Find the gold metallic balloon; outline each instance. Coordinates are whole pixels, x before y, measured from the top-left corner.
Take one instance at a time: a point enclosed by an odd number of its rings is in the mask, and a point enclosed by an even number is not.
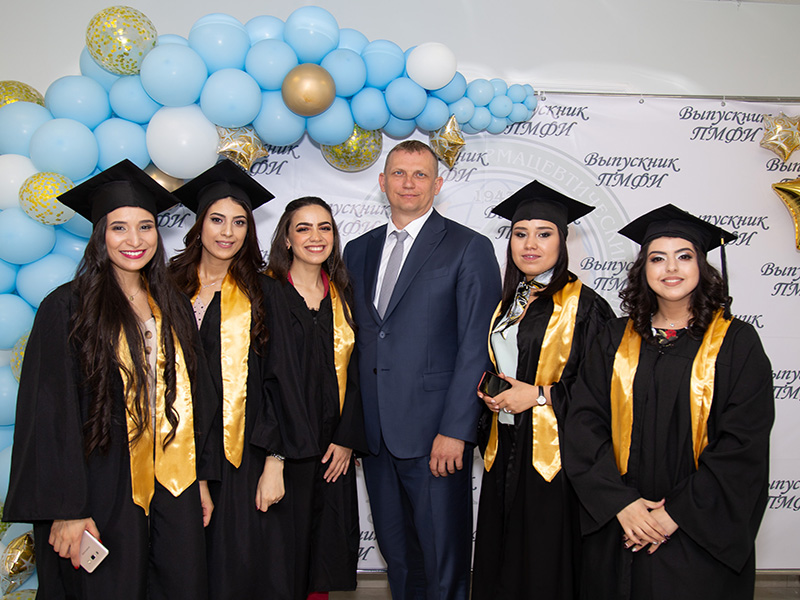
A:
[[[381,154],[383,137],[380,130],[369,131],[355,125],[354,130],[350,137],[341,144],[332,146],[326,145],[321,146],[322,155],[331,166],[346,172],[357,172],[368,168],[378,160]]]
[[[44,99],[42,95],[35,89],[31,86],[22,82],[11,80],[0,81],[0,107],[13,102],[20,101],[30,102],[45,106]]]
[[[774,190],[788,209],[794,224],[796,250],[800,251],[800,179],[796,179],[788,182],[771,184]]]
[[[451,169],[455,165],[458,156],[463,149],[465,141],[455,115],[451,115],[447,123],[441,128],[430,133],[430,145],[436,155]]]
[[[33,533],[29,531],[11,541],[4,550],[0,559],[0,591],[5,594],[13,591],[22,585],[33,573],[35,569],[35,555]]]
[[[334,80],[327,70],[317,64],[303,63],[292,69],[284,78],[281,89],[283,101],[290,110],[303,117],[311,117],[322,113],[334,102],[336,92]]]
[[[37,595],[38,589],[26,589],[24,590],[19,590],[3,595],[1,600],[35,600]]]
[[[30,332],[28,332],[19,339],[13,347],[11,351],[10,363],[12,374],[18,382],[20,379],[22,365],[24,358],[24,354]],[[2,537],[1,532],[0,537]]]
[[[128,6],[114,6],[99,11],[89,22],[86,33],[86,45],[91,56],[108,71],[121,75],[131,75],[138,74],[144,56],[155,47],[157,40],[157,32],[155,26],[142,12]]]
[[[150,177],[168,191],[172,192],[183,185],[184,181],[183,179],[176,178],[166,174],[153,164],[151,162],[144,170]]]
[[[217,131],[220,139],[217,154],[233,161],[245,170],[249,171],[256,162],[267,157],[269,153],[261,139],[257,135],[253,127],[226,128],[217,126]]]
[[[41,172],[33,175],[25,180],[19,190],[19,202],[22,209],[32,218],[46,225],[55,225],[62,224],[68,221],[75,215],[75,211],[58,201],[57,197],[74,187],[73,182],[61,174],[49,172]]]
[[[760,143],[761,147],[768,149],[774,152],[785,162],[796,148],[800,145],[800,117],[789,117],[781,112],[777,118],[770,115],[763,115],[764,133],[762,140]]]

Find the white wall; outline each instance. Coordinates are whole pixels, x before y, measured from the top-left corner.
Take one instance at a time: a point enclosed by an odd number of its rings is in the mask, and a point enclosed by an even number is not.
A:
[[[500,77],[511,83],[530,83],[538,90],[717,96],[800,97],[796,50],[796,33],[800,15],[799,5],[711,0],[466,0],[335,0],[264,2],[253,0],[92,0],[3,0],[0,22],[0,80],[20,80],[44,93],[51,82],[64,75],[79,74],[78,63],[87,24],[95,13],[114,4],[127,4],[144,12],[160,32],[187,36],[192,24],[203,15],[217,11],[231,15],[244,22],[258,15],[271,15],[285,20],[294,9],[308,4],[325,7],[336,17],[340,27],[356,28],[371,40],[388,39],[405,48],[430,40],[447,44],[455,53],[466,79]]]

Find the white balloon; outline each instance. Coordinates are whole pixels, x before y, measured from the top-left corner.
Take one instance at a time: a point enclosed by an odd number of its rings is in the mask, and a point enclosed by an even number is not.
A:
[[[19,190],[26,179],[38,172],[31,159],[25,156],[13,154],[4,154],[0,156],[0,210],[13,207],[19,207]]]
[[[217,163],[217,150],[219,139],[215,125],[207,119],[198,105],[194,104],[188,106],[178,107],[161,107],[150,120],[146,134],[146,145],[152,161],[159,169],[168,175],[180,179],[191,179]]]
[[[422,87],[432,91],[443,87],[449,83],[455,75],[457,66],[455,54],[445,45],[437,42],[428,42],[419,45],[410,52],[407,59],[406,70],[409,78]]]

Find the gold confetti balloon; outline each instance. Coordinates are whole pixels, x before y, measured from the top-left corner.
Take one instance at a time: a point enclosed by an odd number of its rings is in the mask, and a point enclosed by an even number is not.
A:
[[[58,225],[68,221],[76,214],[73,210],[58,201],[57,197],[74,187],[74,183],[61,174],[49,172],[41,172],[33,175],[24,181],[19,191],[19,202],[22,209],[32,218],[46,225]]]
[[[341,144],[332,146],[322,145],[321,150],[323,156],[330,165],[345,172],[358,172],[366,169],[376,162],[381,155],[383,138],[380,130],[369,131],[355,125],[354,130],[350,137]]]
[[[459,125],[456,119],[455,115],[451,115],[447,123],[441,128],[435,131],[431,132],[429,137],[430,145],[437,157],[447,165],[449,169],[453,168],[459,155],[463,149],[465,141]]]
[[[32,532],[28,532],[10,541],[0,557],[0,589],[4,594],[12,592],[22,585],[33,573],[35,569],[35,553]]]
[[[142,12],[128,6],[115,6],[104,9],[96,14],[90,21],[86,33],[86,45],[91,56],[108,71],[120,75],[131,75],[138,74],[145,55],[156,46],[157,32],[155,26]]]
[[[17,101],[30,102],[45,106],[44,98],[38,91],[31,86],[22,82],[11,80],[0,81],[0,107]]]
[[[11,351],[10,363],[12,374],[19,383],[22,365],[24,358],[25,347],[26,347],[30,332],[28,332],[19,339],[14,346]]]
[[[35,600],[38,590],[34,589],[26,589],[24,590],[19,590],[3,595],[1,600]]]
[[[228,158],[237,164],[243,169],[249,171],[255,163],[268,157],[268,152],[263,142],[256,133],[254,128],[250,126],[234,128],[228,128],[217,126],[217,131],[219,136],[218,155]]]
[[[797,250],[800,251],[800,178],[786,182],[772,184],[772,188],[777,194],[788,210],[793,221],[795,237],[795,245]]]

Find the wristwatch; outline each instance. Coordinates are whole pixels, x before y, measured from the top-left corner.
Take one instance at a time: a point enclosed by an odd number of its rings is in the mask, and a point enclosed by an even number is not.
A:
[[[539,406],[543,406],[547,404],[547,400],[545,396],[543,386],[539,385],[538,387],[539,395],[536,401]]]

